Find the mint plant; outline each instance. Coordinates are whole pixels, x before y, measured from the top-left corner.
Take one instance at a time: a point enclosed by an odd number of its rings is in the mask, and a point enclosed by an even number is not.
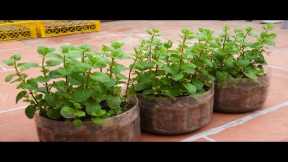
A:
[[[173,97],[189,95],[193,96],[204,92],[211,88],[213,81],[213,76],[210,74],[213,67],[211,51],[207,45],[213,40],[212,31],[205,29],[199,29],[198,33],[194,33],[188,29],[182,29],[181,34],[181,38],[179,44],[176,48],[173,48],[173,44],[171,40],[166,41],[160,40],[160,31],[157,29],[152,29],[147,31],[150,37],[141,41],[140,45],[136,48],[134,48],[134,52],[133,63],[130,67],[129,77],[133,72],[133,77],[129,83],[132,90],[136,93],[140,93],[144,95],[163,96]],[[197,43],[194,39],[198,39]]]
[[[68,120],[73,122],[76,126],[80,126],[83,121],[90,120],[96,124],[100,124],[104,119],[118,114],[125,111],[126,97],[121,95],[121,84],[125,82],[127,78],[122,74],[126,67],[116,62],[119,60],[128,57],[122,49],[123,43],[115,41],[109,46],[104,45],[100,52],[93,51],[89,45],[74,46],[70,45],[64,45],[58,49],[46,47],[39,47],[38,52],[42,59],[41,64],[22,62],[20,54],[15,54],[5,61],[5,64],[14,68],[15,72],[6,76],[5,81],[11,83],[17,83],[17,89],[21,90],[16,97],[16,103],[20,100],[29,103],[25,111],[28,118],[32,118],[37,111],[41,115],[50,119],[64,121]],[[30,68],[35,68],[41,70],[41,74],[35,77],[29,77],[25,72]]]
[[[212,46],[214,47],[214,57],[213,61],[215,65],[214,73],[219,84],[227,80],[235,80],[245,78],[250,79],[256,81],[258,77],[265,75],[264,66],[266,63],[264,56],[266,51],[269,46],[274,44],[274,40],[276,36],[276,34],[272,32],[272,24],[268,24],[262,27],[264,28],[260,34],[255,33],[251,27],[247,27],[244,29],[237,29],[232,33],[226,25],[224,28],[223,33],[216,37],[214,42]]]

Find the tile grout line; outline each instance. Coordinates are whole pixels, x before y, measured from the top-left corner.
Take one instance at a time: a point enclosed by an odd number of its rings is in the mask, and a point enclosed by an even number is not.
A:
[[[202,138],[210,142],[215,142],[217,141],[209,137],[205,136],[202,137]]]
[[[245,123],[258,117],[266,114],[272,112],[276,111],[282,108],[284,108],[288,106],[288,100],[284,102],[273,106],[265,109],[263,110],[259,110],[255,112],[243,117],[232,121],[224,124],[220,126],[213,128],[207,130],[192,136],[184,139],[185,140],[181,140],[181,142],[192,142],[198,140],[198,139],[207,137],[211,135],[217,134],[229,128],[244,124]]]
[[[282,66],[275,65],[269,64],[268,67],[270,67],[274,69],[282,70],[283,71],[288,72],[288,68],[286,68]]]
[[[9,112],[17,111],[20,110],[25,109],[26,106],[20,106],[20,107],[8,109],[6,110],[1,110],[0,113],[1,114]]]
[[[274,74],[274,76],[281,77],[287,79],[288,79],[288,75],[280,74]]]

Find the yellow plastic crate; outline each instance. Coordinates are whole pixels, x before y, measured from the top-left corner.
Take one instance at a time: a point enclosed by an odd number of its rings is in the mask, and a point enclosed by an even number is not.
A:
[[[12,21],[1,21],[0,26],[0,41],[13,40],[31,39],[37,37],[37,25],[35,25],[39,22],[35,21],[28,21],[30,20],[24,21],[14,21],[10,20]]]
[[[98,20],[86,20],[72,21],[64,20],[66,21],[61,20],[63,21],[42,21],[38,23],[38,27],[39,31],[41,37],[50,37],[63,35],[67,35],[71,34],[78,33],[95,32],[100,31],[100,21]]]

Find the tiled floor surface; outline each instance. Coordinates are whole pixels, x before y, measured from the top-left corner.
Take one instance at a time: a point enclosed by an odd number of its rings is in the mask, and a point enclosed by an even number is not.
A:
[[[34,123],[34,121],[26,118],[23,111],[25,104],[21,103],[15,104],[15,98],[16,92],[15,87],[4,82],[4,75],[12,71],[7,66],[3,65],[2,60],[6,59],[15,52],[21,53],[24,59],[39,62],[39,58],[36,53],[36,47],[40,45],[44,45],[52,47],[57,47],[65,43],[79,44],[86,43],[92,45],[96,50],[102,45],[114,40],[120,40],[125,42],[125,49],[130,52],[137,43],[139,39],[146,36],[145,30],[151,28],[159,28],[165,38],[177,41],[181,27],[188,27],[194,30],[200,27],[208,27],[218,33],[226,23],[234,28],[248,25],[260,30],[261,26],[258,20],[250,22],[246,21],[116,21],[103,23],[101,32],[80,34],[65,36],[30,40],[16,41],[0,42],[0,137],[0,141],[38,141],[37,134]],[[288,141],[288,44],[288,30],[281,29],[281,25],[277,24],[274,29],[277,34],[276,46],[270,49],[271,53],[266,57],[268,61],[271,72],[271,84],[268,98],[263,109],[255,112],[243,114],[227,114],[215,113],[212,121],[209,125],[202,129],[192,133],[178,136],[158,136],[147,134],[143,134],[138,141]],[[128,64],[129,60],[122,62]],[[35,70],[29,73],[35,73]]]

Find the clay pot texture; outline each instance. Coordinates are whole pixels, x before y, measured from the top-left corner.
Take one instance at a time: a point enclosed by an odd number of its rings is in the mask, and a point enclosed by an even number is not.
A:
[[[81,127],[75,127],[71,121],[58,121],[49,119],[38,114],[37,113],[35,119],[36,123],[38,136],[40,141],[47,142],[51,141],[72,142],[109,142],[128,141],[132,141],[141,133],[140,126],[140,120],[139,116],[140,112],[139,110],[138,101],[135,96],[135,98],[131,104],[130,109],[116,116],[105,119],[101,125],[96,125],[89,121],[83,121]]]
[[[194,98],[190,96],[186,96],[176,97],[173,99],[166,97],[154,97],[156,96],[149,97],[145,97],[139,93],[138,96],[140,109],[141,123],[141,128],[143,131],[155,134],[169,135],[173,135],[187,133],[194,131],[206,125],[211,121],[213,110],[213,101],[214,91],[212,87],[210,90],[206,92],[201,95]]]
[[[257,78],[257,82],[254,81],[250,79],[241,79],[237,81],[225,81],[224,85],[223,82],[221,85],[216,83],[215,88],[215,92],[214,111],[218,112],[229,113],[242,113],[254,111],[262,108],[267,96],[269,84],[269,74],[265,75]]]

